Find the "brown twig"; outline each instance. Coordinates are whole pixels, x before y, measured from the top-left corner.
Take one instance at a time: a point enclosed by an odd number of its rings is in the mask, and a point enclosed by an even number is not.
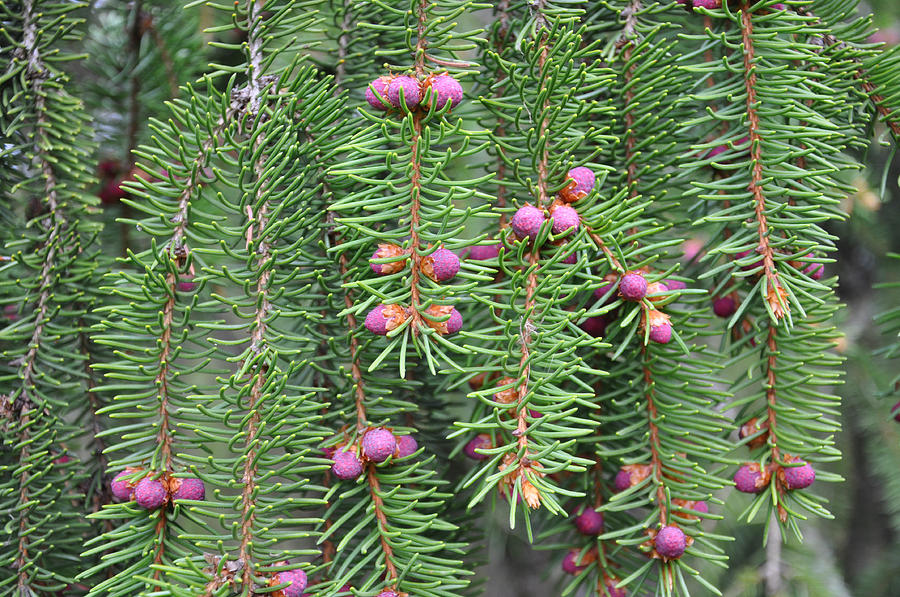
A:
[[[518,388],[516,411],[517,424],[516,433],[518,450],[524,454],[523,458],[519,461],[516,476],[524,479],[525,470],[531,468],[527,450],[528,440],[527,430],[528,426],[526,418],[528,410],[525,404],[530,378],[530,366],[529,362],[531,338],[533,326],[533,312],[535,308],[535,295],[538,283],[537,272],[539,261],[539,246],[533,242],[528,261],[529,268],[527,277],[524,315],[525,319],[521,328],[519,374],[520,384]],[[549,184],[549,144],[545,144],[543,152],[537,166],[538,179],[537,184],[538,196],[534,204],[541,209],[549,200],[548,188]],[[541,47],[538,64],[542,87],[546,84],[545,67],[549,51],[547,33],[541,32]],[[549,95],[544,99],[543,106],[544,115],[539,128],[539,138],[543,139],[546,135],[549,123],[546,113],[550,104]]]
[[[375,470],[375,464],[371,462],[367,464],[367,477],[373,502],[374,512],[379,523],[381,547],[385,557],[385,562],[387,569],[389,582],[393,585],[399,576],[396,567],[392,561],[393,553],[391,548],[386,538],[388,521],[385,514],[383,501],[380,495],[380,487]]]
[[[368,422],[365,407],[365,394],[361,369],[359,365],[359,343],[354,333],[358,325],[355,315],[351,312],[347,312],[347,321],[349,333],[351,374],[355,388],[355,404],[357,416],[357,431],[361,434],[368,426]],[[341,278],[343,279],[348,273],[348,259],[342,252],[339,258]],[[354,304],[349,291],[344,291],[344,304],[348,310],[352,308]]]
[[[410,294],[410,314],[411,320],[410,325],[413,336],[418,336],[423,319],[419,311],[420,300],[419,281],[421,277],[422,257],[419,252],[420,246],[419,231],[418,233],[421,187],[421,165],[419,161],[418,149],[422,133],[422,113],[417,110],[412,113],[413,124],[410,150],[411,154],[411,168],[412,172],[410,182],[411,213],[410,218],[410,253],[411,259]],[[424,34],[427,26],[427,0],[420,0],[418,7],[417,42],[414,50],[415,60],[414,66],[416,74],[419,78],[424,77],[425,50],[428,44]]]
[[[170,393],[168,384],[171,367],[172,343],[172,326],[174,321],[177,284],[179,280],[173,272],[167,272],[166,279],[167,298],[162,310],[162,322],[159,342],[160,350],[158,361],[159,370],[155,378],[155,384],[158,389],[160,421],[157,437],[162,467],[167,474],[173,472],[172,459],[172,436],[169,431],[168,408]],[[233,104],[226,113],[226,117],[218,122],[211,135],[200,147],[193,163],[198,165],[192,169],[191,174],[180,193],[175,213],[169,220],[175,224],[167,244],[166,250],[173,261],[180,262],[179,254],[183,253],[188,220],[188,214],[190,203],[195,191],[202,186],[199,176],[202,169],[199,165],[205,163],[226,125],[226,121],[234,117],[236,109]]]
[[[764,274],[767,282],[766,299],[776,320],[784,317],[789,310],[788,304],[784,299],[784,292],[775,267],[774,252],[769,243],[769,235],[766,211],[766,199],[762,187],[763,175],[762,166],[760,124],[757,110],[756,79],[756,70],[754,62],[753,26],[751,13],[746,2],[741,7],[742,42],[744,55],[743,61],[746,96],[746,108],[748,119],[752,172],[749,189],[754,199],[759,243],[757,251],[762,257]]]
[[[368,427],[368,420],[365,405],[365,392],[363,376],[359,361],[359,343],[355,333],[358,323],[355,315],[350,311],[354,304],[349,290],[344,289],[344,305],[348,309],[347,318],[351,375],[354,385],[357,434],[360,438]],[[393,551],[386,538],[387,530],[387,519],[374,464],[366,463],[366,477],[380,531],[380,544],[384,555],[390,581],[395,581],[399,576],[393,561]],[[417,143],[422,130],[419,118],[414,114],[415,129],[412,148],[413,160],[413,185],[416,190],[411,191],[413,205],[411,227],[411,237],[413,269],[412,291],[414,305],[418,303],[418,268],[419,262],[416,249],[418,245],[417,227],[418,223],[418,187],[420,174],[416,157]],[[349,2],[344,2],[345,13],[341,26],[343,32],[338,41],[338,65],[336,69],[335,86],[340,88],[346,75],[345,62],[349,38],[348,32],[352,22]],[[326,218],[330,228],[328,234],[332,247],[342,244],[333,227],[334,213],[327,212]],[[340,252],[339,259],[340,277],[343,282],[349,272],[347,255]],[[424,30],[424,12],[420,14],[420,38],[417,48],[426,46],[421,34]],[[326,542],[324,550],[324,561],[329,561],[328,547],[332,543]],[[331,520],[326,520],[326,529],[331,527]],[[417,310],[413,308],[414,318],[418,315]],[[424,11],[424,1],[419,8]],[[413,334],[418,330],[414,326]]]
[[[418,287],[421,275],[422,257],[419,252],[420,242],[418,231],[421,185],[420,181],[421,175],[421,166],[419,162],[418,147],[422,132],[421,115],[417,111],[412,115],[413,121],[411,152],[411,166],[412,170],[410,194],[411,199],[410,238],[411,273],[410,282],[411,301],[410,310],[412,320],[410,324],[413,336],[418,336],[419,328],[422,323],[422,317],[419,311],[420,295]]]
[[[768,434],[768,442],[771,451],[772,465],[781,462],[781,455],[778,447],[776,430],[777,418],[776,406],[777,402],[776,374],[777,358],[777,326],[770,320],[767,338],[765,346],[767,354],[766,363],[766,399]],[[778,502],[778,515],[783,523],[787,518],[787,510]],[[777,485],[780,494],[781,486]],[[772,483],[778,482],[773,478]]]
[[[246,591],[253,586],[254,568],[252,561],[251,547],[256,508],[253,496],[256,489],[256,444],[260,421],[260,416],[257,406],[261,399],[267,365],[257,366],[250,375],[254,380],[248,398],[247,409],[252,412],[246,424],[245,459],[242,473],[241,518],[239,561],[243,563],[242,582]],[[271,307],[268,295],[268,287],[273,270],[265,265],[271,256],[269,242],[262,236],[269,219],[268,201],[264,201],[254,214],[252,206],[247,207],[252,217],[247,230],[251,242],[258,239],[256,266],[258,270],[265,268],[256,283],[256,295],[260,298],[256,311],[248,349],[248,359],[255,358],[261,352],[268,327],[267,320]],[[256,0],[247,0],[248,37],[247,46],[249,56],[248,109],[253,114],[257,114],[261,108],[264,83],[262,77],[263,68],[262,43],[259,23],[262,19],[262,5]],[[260,184],[265,176],[265,158],[261,154],[254,164],[254,173]],[[258,134],[254,144],[255,153],[264,141],[264,134]]]
[[[359,343],[355,335],[355,331],[358,325],[355,315],[350,311],[354,304],[349,290],[344,289],[344,304],[348,311],[347,316],[347,322],[349,342],[351,375],[354,385],[357,434],[360,438],[369,426],[365,404],[365,392],[363,376],[359,361]],[[398,573],[393,561],[393,551],[387,540],[387,517],[385,513],[374,463],[366,463],[366,477],[373,503],[374,512],[379,524],[380,534],[380,544],[384,556],[390,582],[394,582],[398,577]],[[340,276],[343,281],[349,272],[348,261],[346,254],[342,252],[339,257]],[[333,247],[342,244],[333,229],[329,233]],[[329,211],[328,220],[333,219],[333,215]],[[414,249],[413,256],[417,255]]]
[[[654,400],[654,384],[652,374],[648,362],[647,346],[642,345],[641,350],[645,398],[647,402],[647,411],[649,434],[649,442],[651,453],[651,464],[657,486],[656,493],[656,501],[660,511],[659,519],[661,526],[666,526],[668,522],[668,515],[665,490],[663,464],[659,453],[660,449],[659,429],[655,421],[658,417],[658,412]]]
[[[356,317],[351,313],[347,313],[347,323],[349,328],[351,373],[355,388],[355,402],[357,417],[357,431],[361,437],[363,432],[368,428],[368,421],[364,402],[365,398],[364,385],[361,369],[359,365],[359,345],[354,333],[357,326]],[[366,467],[366,476],[373,502],[375,514],[379,522],[381,547],[384,554],[389,576],[391,583],[399,577],[396,568],[392,561],[393,555],[392,549],[386,538],[387,530],[387,518],[384,512],[383,500],[379,494],[380,490],[374,464],[368,463]],[[342,280],[348,272],[346,255],[342,253],[339,259]],[[348,291],[344,291],[344,298],[345,306],[349,309],[354,305]]]
[[[900,139],[900,121],[896,120],[892,111],[884,104],[885,98],[879,94],[876,93],[876,89],[874,85],[864,77],[865,71],[860,68],[857,72],[856,77],[862,80],[862,86],[879,113],[892,132],[896,139]]]
[[[586,222],[582,222],[582,227],[584,227],[588,235],[594,242],[597,246],[604,254],[613,267],[615,269],[621,272],[625,271],[623,267],[611,250],[603,240]]]
[[[774,325],[769,325],[766,347],[768,353],[766,361],[766,394],[767,414],[768,434],[771,450],[773,462],[778,462],[780,458],[779,450],[777,446],[776,435],[776,424],[777,420],[776,403],[776,381],[777,347],[776,333],[777,327]]]
[[[428,0],[419,0],[417,8],[417,42],[414,51],[414,64],[416,75],[421,78],[425,75],[424,66],[428,44],[426,36],[427,22]]]

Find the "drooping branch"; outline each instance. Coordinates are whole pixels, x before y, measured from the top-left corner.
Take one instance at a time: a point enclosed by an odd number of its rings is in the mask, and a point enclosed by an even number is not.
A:
[[[410,251],[411,255],[410,296],[411,327],[413,336],[418,336],[423,320],[419,310],[420,301],[419,284],[422,273],[422,257],[419,252],[420,248],[419,228],[421,187],[421,165],[419,151],[422,134],[422,121],[423,115],[419,110],[412,112],[412,135],[410,147],[410,165],[411,169],[410,186]],[[424,69],[425,53],[427,46],[426,32],[427,28],[427,0],[420,0],[417,9],[417,41],[414,51],[414,69],[418,77],[423,77],[425,73]]]
[[[47,90],[43,86],[49,74],[41,50],[34,0],[24,0],[23,5],[23,48],[27,60],[26,73],[31,84],[35,117],[33,151],[44,181],[44,195],[47,208],[44,225],[50,229],[42,246],[46,251],[39,275],[39,295],[34,315],[34,327],[29,342],[29,348],[23,357],[19,376],[21,392],[14,402],[13,410],[18,420],[19,469],[19,502],[22,506],[18,511],[18,556],[14,566],[17,571],[17,585],[20,594],[29,594],[28,580],[29,576],[28,555],[30,546],[29,515],[37,501],[29,498],[31,461],[29,449],[32,411],[40,401],[32,393],[39,379],[35,378],[38,354],[43,344],[44,330],[49,318],[57,256],[62,237],[69,224],[65,211],[60,206],[58,194],[58,180],[53,166],[56,160],[48,154],[48,149],[54,146],[48,135],[50,117],[46,103]]]
[[[782,456],[778,447],[777,428],[778,410],[777,397],[777,375],[776,371],[778,354],[777,333],[777,327],[771,320],[768,324],[768,331],[764,349],[766,354],[765,369],[766,376],[765,383],[767,439],[770,448],[771,458],[771,464],[775,465],[781,462]],[[779,519],[783,522],[787,521],[788,513],[779,500],[777,507]],[[777,491],[782,492],[781,484],[776,483]]]
[[[743,51],[743,73],[746,97],[746,111],[749,134],[752,172],[749,188],[754,200],[758,239],[757,252],[761,255],[766,283],[766,299],[774,319],[781,319],[788,313],[789,307],[785,299],[786,293],[781,284],[775,267],[774,250],[769,243],[768,216],[766,210],[766,199],[763,188],[763,167],[761,149],[762,148],[756,89],[757,80],[754,50],[752,14],[747,3],[743,3],[741,9],[741,28]]]
[[[648,427],[652,474],[657,487],[655,500],[659,511],[659,521],[661,526],[666,526],[668,522],[668,514],[665,487],[665,477],[662,460],[660,455],[661,445],[659,434],[658,417],[658,410],[655,402],[654,383],[647,347],[642,345],[641,350],[641,357],[644,387],[644,397],[646,401]]]
[[[172,334],[178,279],[174,273],[170,271],[165,276],[167,298],[162,310],[162,323],[159,344],[158,372],[155,379],[155,383],[160,401],[159,414],[160,420],[157,435],[157,444],[160,448],[161,466],[166,473],[173,473],[170,425],[168,408],[171,396],[168,384],[172,365],[171,358],[174,348],[172,344]],[[239,111],[238,104],[232,102],[223,119],[219,121],[194,157],[194,166],[179,195],[176,210],[169,220],[175,224],[165,248],[168,258],[178,263],[184,254],[186,230],[189,224],[189,207],[194,195],[202,185],[200,175],[202,171],[201,164],[205,164],[211,155],[228,122],[232,120]]]
[[[245,427],[244,462],[241,479],[241,516],[239,560],[243,565],[242,582],[246,591],[252,586],[254,574],[251,555],[251,545],[253,541],[253,526],[256,514],[254,495],[256,491],[257,460],[256,456],[257,440],[261,419],[258,407],[262,394],[267,368],[266,364],[257,364],[250,369],[249,376],[253,381],[247,400],[247,410],[251,413]],[[255,313],[245,362],[256,358],[263,350],[268,329],[268,319],[271,308],[268,285],[273,271],[267,264],[271,257],[271,249],[265,233],[269,219],[269,209],[268,200],[264,200],[255,213],[253,207],[257,202],[247,202],[246,213],[248,218],[247,245],[248,252],[255,246],[257,271],[261,271],[256,284],[255,293],[258,299],[255,303]],[[262,79],[263,64],[261,22],[263,18],[261,5],[255,0],[247,0],[248,39],[247,48],[249,56],[248,73],[248,109],[251,114],[258,114],[262,105],[264,83]],[[265,157],[259,150],[266,137],[263,133],[257,133],[254,142],[254,153],[258,156],[253,165],[254,175],[257,181],[256,198],[265,191]]]
[[[867,71],[863,67],[862,62],[857,58],[851,56],[850,60],[858,66],[854,75],[858,79],[869,100],[888,126],[896,139],[900,140],[900,117],[896,114],[886,105],[884,97],[877,93],[877,88],[869,79]],[[821,35],[823,46],[829,47],[836,46],[840,49],[849,45],[830,33],[825,33]],[[808,6],[791,6],[798,14],[813,18],[812,24],[822,25],[821,21]]]
[[[166,301],[162,309],[161,330],[158,342],[160,353],[157,361],[158,371],[154,382],[159,400],[159,418],[157,436],[157,442],[160,452],[160,469],[168,476],[174,472],[172,447],[173,439],[169,409],[172,396],[169,384],[173,365],[172,356],[177,347],[173,346],[172,335],[175,318],[176,294],[179,278],[173,271],[167,271],[165,278]],[[194,194],[202,185],[200,178],[201,167],[209,158],[228,121],[233,118],[237,110],[233,103],[226,113],[226,117],[218,122],[211,135],[201,146],[194,159],[194,166],[189,177],[179,195],[177,209],[170,219],[175,225],[165,247],[168,258],[179,265],[185,253],[185,236],[189,221],[189,207]],[[168,528],[165,508],[161,509],[158,514],[155,536],[159,538],[154,559],[155,564],[162,563],[166,543],[165,536]],[[159,579],[160,571],[155,568],[153,579]]]
[[[529,254],[524,310],[524,321],[521,327],[521,337],[519,342],[521,353],[519,365],[519,381],[516,410],[517,425],[515,434],[517,438],[518,451],[526,455],[517,464],[516,478],[524,478],[525,470],[531,467],[527,449],[528,443],[528,427],[527,418],[528,410],[525,403],[530,381],[530,361],[532,334],[534,327],[534,311],[536,307],[535,296],[538,284],[537,272],[540,258],[540,249],[534,241]],[[549,184],[549,143],[545,143],[536,168],[538,174],[536,207],[542,210],[549,200],[548,188]],[[540,31],[540,52],[538,60],[538,70],[542,88],[546,85],[546,64],[549,52],[549,42],[547,32]],[[543,117],[539,129],[539,138],[545,139],[550,122],[547,114],[550,104],[548,93],[542,104]],[[530,496],[526,493],[524,497],[529,506],[535,508],[539,505],[538,496]]]

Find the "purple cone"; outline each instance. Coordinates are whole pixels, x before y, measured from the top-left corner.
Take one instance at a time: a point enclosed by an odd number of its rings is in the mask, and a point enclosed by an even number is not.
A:
[[[122,471],[115,475],[110,484],[111,493],[117,500],[126,501],[130,500],[133,492],[133,488],[130,485],[127,479],[134,471]]]
[[[591,508],[586,508],[574,519],[574,524],[579,532],[586,535],[598,535],[602,532],[604,521],[602,514]]]
[[[620,469],[617,473],[614,482],[614,486],[617,492],[620,492],[630,488],[631,486],[631,476],[629,471],[624,469]]]
[[[502,243],[494,243],[489,245],[476,245],[469,248],[467,258],[473,260],[487,260],[497,258],[499,254]]]
[[[451,109],[459,105],[463,98],[463,90],[461,84],[451,76],[447,75],[441,75],[432,79],[431,86],[434,101],[438,110],[443,109],[445,105],[449,100]]]
[[[400,95],[402,90],[406,106],[410,109],[415,108],[419,103],[421,99],[421,92],[420,85],[417,79],[409,76],[397,76],[389,84],[387,90],[387,100],[396,108],[401,108]]]
[[[766,487],[762,484],[763,474],[750,465],[743,465],[738,469],[733,478],[737,490],[746,493],[759,493]]]
[[[148,510],[154,510],[160,508],[166,503],[167,497],[167,492],[162,483],[158,480],[152,479],[149,477],[145,477],[138,482],[134,489],[134,497],[138,505]]]
[[[555,235],[560,235],[573,230],[577,230],[580,224],[580,218],[575,209],[567,205],[559,205],[553,211],[551,215],[553,223],[552,230]]]
[[[396,446],[396,439],[392,433],[388,430],[383,428],[375,428],[367,431],[364,435],[362,441],[362,450],[366,458],[375,462],[382,462],[394,453]]]
[[[397,438],[397,448],[398,458],[405,458],[415,453],[418,448],[416,440],[411,435],[405,435]]]
[[[713,299],[713,311],[718,317],[725,318],[729,317],[735,313],[737,309],[737,305],[734,299],[729,296]]]
[[[684,533],[680,528],[673,526],[664,526],[658,532],[654,541],[657,552],[665,558],[670,559],[679,558],[686,551],[686,537]]]
[[[172,495],[172,500],[177,500],[181,499],[201,501],[205,499],[205,484],[198,478],[188,477],[179,479],[180,483],[178,487]]]
[[[575,182],[574,188],[568,188],[563,192],[571,202],[590,193],[595,186],[596,178],[595,174],[591,169],[584,166],[579,166],[568,171],[567,178]]]
[[[371,332],[377,335],[385,335],[390,331],[388,328],[388,320],[383,313],[388,306],[383,304],[380,304],[371,310],[367,315],[364,322],[365,327]]]
[[[362,472],[363,468],[363,464],[352,449],[344,449],[335,452],[332,458],[333,462],[332,469],[333,474],[338,478],[344,480],[351,480],[357,478]]]
[[[463,322],[461,314],[456,308],[453,308],[450,314],[450,316],[446,323],[447,327],[447,334],[455,334],[462,328]]]
[[[643,299],[647,292],[647,282],[641,273],[637,272],[630,272],[622,276],[619,286],[619,291],[623,298],[630,301],[639,301]]]
[[[469,458],[475,460],[484,460],[490,457],[488,455],[477,453],[476,450],[481,449],[488,449],[492,447],[492,442],[490,436],[487,434],[480,434],[468,441],[463,450],[465,455]]]
[[[804,273],[814,280],[820,280],[824,275],[824,266],[822,263],[815,261],[815,256],[811,253],[804,256],[804,264],[803,273]]]
[[[665,344],[671,340],[673,332],[671,324],[667,322],[659,325],[651,325],[648,336],[650,340],[656,343]]]
[[[546,219],[542,210],[530,205],[526,205],[518,209],[515,213],[512,219],[512,229],[519,238],[526,238],[535,239],[540,231],[541,227]]]
[[[615,286],[615,282],[608,282],[594,290],[593,294],[596,299],[600,299],[607,295]],[[614,295],[610,294],[607,300],[614,299]]]
[[[284,597],[301,597],[305,588],[307,587],[308,581],[306,573],[300,569],[283,571],[279,572],[275,575],[279,584],[284,583],[290,583],[285,588],[281,589]]]
[[[783,467],[783,472],[786,486],[788,490],[803,489],[809,487],[815,480],[815,472],[810,464],[801,460],[795,461],[802,464],[799,466]]]
[[[181,276],[179,281],[177,284],[177,290],[185,292],[190,292],[195,289],[196,285],[192,280],[191,276],[186,274]]]
[[[608,322],[607,317],[602,315],[587,318],[579,326],[587,334],[595,338],[604,337]]]
[[[430,255],[432,262],[434,277],[438,282],[443,282],[452,279],[458,272],[460,268],[460,262],[458,256],[453,252],[447,249],[442,248],[435,251]]]
[[[371,84],[366,88],[365,97],[370,106],[379,110],[386,110],[390,107],[382,102],[372,89],[373,88],[382,96],[380,97],[387,99],[387,91],[389,79],[388,77],[380,77],[371,82]]]

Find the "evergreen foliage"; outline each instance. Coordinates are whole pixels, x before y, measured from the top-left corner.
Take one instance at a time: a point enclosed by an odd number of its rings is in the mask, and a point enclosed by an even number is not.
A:
[[[678,2],[641,1],[291,0],[174,4],[152,0],[82,4],[43,0],[0,1],[0,178],[2,198],[0,269],[0,501],[6,538],[0,542],[0,589],[14,595],[206,595],[447,597],[479,594],[491,512],[565,568],[559,595],[730,595],[728,544],[802,541],[810,518],[832,518],[820,483],[839,481],[840,307],[834,295],[835,227],[868,143],[883,130],[900,139],[899,53],[867,41],[873,29],[853,0]],[[735,473],[749,467],[758,477],[752,496],[735,495]],[[792,581],[815,592],[833,581],[824,575]],[[885,332],[897,336],[900,310],[880,316]],[[790,546],[787,561],[810,562],[810,551]],[[580,526],[585,510],[603,519],[593,531]],[[815,470],[815,487],[799,480],[808,462]],[[593,183],[575,186],[587,170]]]

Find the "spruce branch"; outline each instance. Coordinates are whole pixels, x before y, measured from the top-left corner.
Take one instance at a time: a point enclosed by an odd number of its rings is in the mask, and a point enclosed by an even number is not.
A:
[[[521,353],[518,369],[517,405],[515,413],[516,421],[516,429],[513,435],[517,436],[518,453],[522,456],[518,460],[516,470],[508,472],[517,484],[521,483],[520,490],[528,506],[534,509],[540,506],[540,493],[527,478],[531,464],[528,451],[528,428],[526,398],[529,390],[530,374],[530,348],[536,308],[535,294],[538,283],[537,273],[540,256],[540,247],[535,243],[529,252],[527,281],[525,289],[524,320],[521,327],[519,344]],[[545,144],[540,159],[536,165],[537,179],[537,194],[534,204],[539,209],[543,209],[548,202],[548,176],[549,144]],[[549,49],[547,32],[543,30],[539,33],[538,52],[538,80],[542,91],[546,87],[545,68]],[[540,120],[539,131],[540,138],[546,138],[549,121],[546,116]],[[549,105],[549,93],[544,100],[542,113],[547,114]]]
[[[767,337],[765,344],[767,354],[765,370],[766,374],[766,417],[768,432],[768,443],[771,450],[771,462],[776,463],[783,462],[778,447],[777,413],[778,409],[777,396],[777,360],[778,350],[776,326],[769,323]],[[783,524],[787,518],[787,512],[781,503],[778,503],[778,515],[780,520]],[[777,489],[781,492],[781,485]]]
[[[63,232],[70,225],[65,213],[59,206],[57,193],[58,183],[51,159],[45,149],[51,145],[47,135],[48,119],[45,90],[42,86],[48,75],[39,47],[34,0],[25,0],[23,4],[23,49],[27,58],[26,76],[30,81],[34,104],[35,122],[35,140],[33,148],[44,183],[49,223],[49,233],[43,247],[47,251],[39,275],[39,293],[35,314],[35,326],[28,344],[29,348],[22,360],[22,366],[20,375],[22,390],[21,394],[23,402],[17,409],[21,414],[29,411],[41,403],[30,394],[37,381],[33,377],[35,372],[36,358],[47,321],[52,284],[51,273],[56,267],[56,258]],[[28,432],[26,423],[23,430],[26,440]]]
[[[421,303],[419,286],[422,273],[422,259],[419,234],[420,220],[421,168],[419,144],[422,133],[422,121],[423,115],[421,111],[414,111],[411,116],[412,126],[410,144],[410,210],[409,229],[411,265],[410,278],[410,300],[411,330],[414,338],[420,334],[422,326],[426,323],[421,314]],[[417,41],[413,50],[414,63],[413,67],[417,77],[421,79],[425,74],[425,61],[428,44],[426,35],[428,11],[428,0],[418,0],[416,18]]]
[[[238,561],[243,563],[242,582],[245,589],[251,587],[255,570],[250,563],[252,559],[251,546],[254,536],[253,526],[256,514],[257,468],[256,447],[261,419],[258,407],[261,400],[267,365],[259,358],[266,350],[267,321],[271,307],[268,294],[272,270],[267,265],[271,258],[268,238],[263,233],[269,222],[269,202],[265,195],[266,179],[266,157],[260,150],[265,140],[265,132],[257,132],[253,143],[254,153],[260,156],[253,163],[254,174],[258,183],[251,201],[245,207],[248,220],[246,251],[254,250],[256,254],[256,270],[261,272],[256,282],[254,320],[250,331],[249,346],[239,367],[252,382],[245,408],[251,413],[246,425],[243,468],[240,480],[242,485]],[[256,115],[260,111],[264,94],[262,44],[260,27],[263,21],[262,8],[255,0],[248,0],[246,7],[248,30],[247,53],[248,94],[247,107],[249,114]]]
[[[755,204],[755,215],[757,223],[758,245],[756,251],[762,258],[765,282],[762,291],[772,318],[776,321],[785,317],[790,309],[775,266],[774,251],[770,245],[765,193],[763,189],[763,175],[762,146],[756,89],[757,74],[755,66],[752,13],[749,9],[749,3],[745,2],[741,6],[740,19],[746,101],[746,109],[752,173],[749,185]]]
[[[821,257],[834,249],[833,225],[879,116],[897,137],[897,97],[889,92],[900,56],[863,42],[870,27],[842,0],[776,9],[774,1],[730,0],[713,9],[640,0],[558,1],[407,0],[403,5],[352,0],[256,0],[184,10],[152,0],[89,7],[23,0],[0,5],[0,56],[10,58],[0,75],[0,227],[8,234],[0,264],[3,316],[0,357],[0,513],[7,514],[10,538],[0,544],[0,587],[26,597],[67,592],[83,581],[92,597],[153,593],[181,597],[339,595],[414,597],[476,597],[478,548],[490,531],[480,506],[492,502],[540,548],[566,553],[562,595],[687,597],[696,590],[727,591],[708,570],[727,565],[720,520],[728,474],[742,463],[761,481],[729,495],[729,505],[747,500],[740,520],[764,522],[768,562],[756,577],[773,591],[782,579],[777,540],[800,534],[808,514],[829,519],[826,498],[787,477],[801,469],[816,483],[841,480],[824,465],[838,460],[840,356],[834,351],[840,312]],[[88,79],[75,78],[98,128],[99,146],[128,150],[124,208],[93,209],[85,112],[57,64],[71,64],[78,14],[88,14]],[[115,263],[98,262],[96,215],[110,223],[119,216],[134,245]],[[164,486],[159,502],[137,499],[119,473]],[[199,483],[201,493],[175,497],[186,477]],[[200,19],[212,58],[200,60]],[[453,104],[436,105],[440,78]],[[900,319],[893,310],[883,317],[890,332]],[[96,456],[82,465],[57,457]],[[399,77],[403,93],[386,94]]]
[[[388,576],[387,581],[390,586],[395,586],[398,578],[398,572],[393,560],[393,551],[387,538],[389,534],[388,523],[374,462],[367,462],[364,473],[369,490],[379,531],[379,542],[383,554]],[[349,341],[351,373],[355,392],[356,428],[357,433],[360,438],[369,426],[365,405],[366,398],[365,393],[364,381],[359,363],[359,343],[354,331],[358,328],[356,319],[352,312],[348,312],[346,318],[349,331]],[[348,272],[346,253],[341,253],[339,258],[341,278],[346,279]],[[354,306],[349,290],[344,290],[344,303],[348,311]]]
[[[0,401],[4,447],[0,461],[1,509],[6,515],[9,534],[0,557],[0,588],[21,596],[59,588],[72,576],[73,556],[87,531],[77,507],[86,501],[80,485],[90,476],[77,465],[81,430],[74,421],[80,417],[88,382],[83,366],[89,366],[94,355],[80,353],[84,320],[96,299],[92,289],[97,263],[94,239],[99,228],[89,220],[86,207],[91,201],[83,193],[90,179],[83,163],[90,148],[82,103],[70,95],[69,78],[56,66],[60,61],[74,58],[60,44],[66,36],[77,39],[75,5],[54,9],[48,18],[49,7],[37,0],[26,0],[14,8],[1,5],[4,42],[1,55],[7,59],[0,81],[3,109],[0,118],[0,135],[5,140],[0,155],[3,164],[4,242],[3,277],[4,303],[15,305],[13,314],[7,307],[0,335],[4,386]],[[22,196],[32,200],[27,209],[20,210]]]
[[[861,58],[852,55],[850,59],[857,67],[854,73],[854,78],[860,81],[863,90],[877,113],[881,115],[884,121],[890,129],[895,139],[900,140],[900,120],[883,95],[878,92],[878,88],[871,80]],[[829,31],[820,35],[824,47],[829,48],[835,47],[840,51],[852,46],[841,40]],[[798,15],[810,17],[812,23],[822,26],[822,22],[809,6],[792,6]]]
[[[51,74],[44,62],[38,22],[38,10],[33,0],[23,0],[23,30],[22,49],[26,59],[25,77],[30,85],[30,94],[33,99],[34,129],[33,153],[42,178],[47,214],[44,225],[49,227],[49,232],[37,251],[43,254],[43,261],[38,275],[37,302],[33,316],[34,325],[28,344],[28,349],[21,359],[18,374],[20,389],[8,398],[8,418],[16,419],[19,451],[18,502],[24,506],[16,510],[18,557],[12,566],[16,571],[17,592],[24,596],[31,591],[30,547],[33,537],[31,515],[40,502],[37,496],[32,497],[31,490],[36,488],[31,479],[33,472],[31,463],[37,454],[31,454],[32,431],[40,431],[40,418],[50,419],[51,429],[55,418],[41,397],[34,393],[39,381],[36,377],[39,353],[49,339],[45,338],[45,328],[54,316],[51,312],[51,298],[54,293],[58,253],[67,253],[73,248],[65,244],[73,240],[66,234],[70,224],[66,211],[60,207],[58,192],[59,183],[54,169],[55,159],[47,150],[54,146],[47,133],[50,127],[47,100],[48,90],[43,87]]]
[[[658,518],[660,526],[666,526],[669,522],[666,493],[666,478],[660,453],[661,449],[658,425],[659,413],[654,400],[654,384],[652,370],[648,361],[647,346],[640,346],[643,373],[644,389],[643,389],[647,407],[647,422],[649,433],[648,441],[650,452],[652,472],[656,487],[656,506],[659,512]]]

